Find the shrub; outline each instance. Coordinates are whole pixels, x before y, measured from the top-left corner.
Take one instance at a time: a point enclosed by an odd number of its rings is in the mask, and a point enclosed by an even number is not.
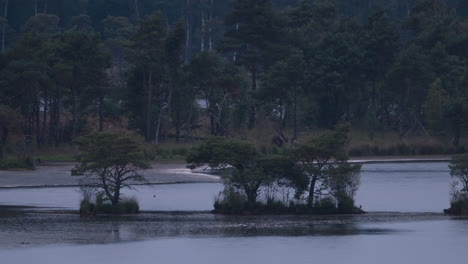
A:
[[[216,197],[214,205],[214,212],[224,214],[348,214],[365,213],[354,206],[354,200],[350,197],[341,197],[338,205],[334,198],[330,197],[321,198],[316,200],[313,207],[311,208],[304,202],[291,201],[287,204],[281,201],[273,199],[269,199],[265,202],[267,203],[257,202],[253,204],[248,202],[245,196],[234,190],[228,190]]]
[[[337,209],[335,201],[330,197],[325,197],[327,198],[323,198],[315,202],[313,209],[312,207],[312,211],[313,211],[320,214],[332,214],[337,213]]]
[[[0,160],[0,168],[1,170],[14,169],[22,169],[33,170],[35,167],[33,160],[29,157],[25,158],[11,159],[4,159]]]
[[[114,214],[113,210],[112,205],[109,201],[105,199],[102,193],[96,195],[94,203],[87,199],[83,199],[80,204],[80,209],[79,211],[82,216],[101,214]],[[139,206],[138,201],[134,198],[124,198],[119,202],[118,207],[118,214],[139,214]]]
[[[462,193],[458,192],[454,195],[453,195],[451,203],[451,207],[449,209],[445,209],[444,212],[448,214],[455,215],[468,215],[468,193]]]
[[[339,213],[352,213],[355,208],[356,208],[355,206],[354,199],[348,196],[342,196],[338,201],[338,206],[337,208]]]
[[[91,202],[91,201],[87,199],[83,199],[80,203],[80,210],[79,208],[80,215],[95,215],[96,213],[96,208],[95,204]]]
[[[271,154],[276,155],[280,154],[279,153],[279,151],[277,147],[275,146],[273,146],[271,152]]]
[[[119,204],[119,209],[120,213],[127,214],[135,214],[139,213],[139,206],[138,201],[134,198],[129,198],[127,199],[123,199]]]

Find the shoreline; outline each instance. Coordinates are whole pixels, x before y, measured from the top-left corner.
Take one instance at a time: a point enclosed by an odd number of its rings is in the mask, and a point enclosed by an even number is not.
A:
[[[453,155],[386,155],[384,156],[350,156],[349,159],[350,162],[361,163],[380,163],[403,162],[440,162],[452,160],[451,159]],[[78,164],[78,162],[72,161],[59,161],[47,160],[43,162],[44,163],[36,166],[38,167],[63,166],[69,166]],[[165,160],[153,161],[149,163],[152,165],[183,165],[187,164],[184,159],[176,159],[172,160]],[[0,170],[0,172],[5,171],[32,171],[25,169],[10,169],[6,170]]]
[[[35,170],[21,171],[14,170],[6,171],[0,171],[0,190],[35,188],[55,188],[78,187],[78,178],[71,176],[70,171],[76,163],[66,162],[54,162],[38,166]],[[135,182],[133,185],[137,186],[200,183],[217,183],[221,182],[221,177],[209,173],[201,169],[193,170],[186,168],[184,160],[177,162],[156,162],[152,163],[152,168],[144,172],[146,180],[146,182]],[[438,155],[418,156],[415,155],[411,156],[390,156],[352,157],[348,162],[358,164],[374,164],[397,163],[413,163],[436,162],[447,162],[451,160],[451,156],[443,155]]]
[[[98,218],[102,217],[106,218],[110,216],[115,217],[123,217],[136,216],[134,217],[149,215],[155,215],[159,214],[164,215],[192,215],[207,214],[217,216],[235,217],[242,216],[250,217],[251,216],[265,217],[272,216],[294,216],[309,217],[307,216],[316,217],[353,217],[357,216],[367,218],[367,217],[371,218],[377,216],[443,216],[447,218],[459,217],[463,218],[467,218],[468,216],[461,216],[446,214],[443,212],[409,212],[387,211],[373,211],[357,214],[353,213],[341,214],[299,213],[267,213],[245,214],[241,213],[237,214],[223,213],[216,212],[213,210],[190,210],[186,211],[182,210],[142,210],[136,214],[107,214],[103,213],[90,216],[85,216],[83,217]],[[16,205],[0,205],[0,210],[6,210],[11,212],[15,212],[19,214],[55,215],[75,215],[80,216],[79,210],[61,209],[53,207],[28,206]]]
[[[220,181],[219,180],[215,180],[197,181],[186,180],[186,181],[161,182],[147,183],[140,183],[132,184],[132,186],[144,186],[163,185],[184,184],[190,184],[211,183],[220,183]],[[75,187],[79,187],[79,185],[75,185],[71,184],[73,185],[35,185],[13,186],[0,186],[0,190],[4,189],[8,190],[9,189],[32,189],[39,188],[37,189],[44,188],[64,188]]]
[[[348,161],[351,163],[371,164],[374,163],[410,163],[433,162],[447,162],[451,160],[453,156],[449,155],[410,155],[406,156],[372,156],[354,157],[350,157]]]

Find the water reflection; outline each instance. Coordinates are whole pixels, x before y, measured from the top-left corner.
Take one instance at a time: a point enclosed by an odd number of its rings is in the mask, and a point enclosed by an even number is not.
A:
[[[14,247],[26,242],[30,245],[65,243],[76,243],[80,244],[134,241],[165,237],[240,237],[263,236],[335,236],[385,234],[402,231],[389,227],[395,223],[442,220],[449,219],[441,214],[376,214],[349,216],[231,216],[215,215],[207,213],[163,213],[116,217],[106,216],[83,218],[70,214],[55,214],[27,213],[27,214],[0,215],[0,247]],[[378,224],[389,224],[389,226],[382,225]]]
[[[459,263],[465,255],[468,242],[468,218],[447,217],[437,212],[448,206],[450,177],[447,168],[447,163],[406,163],[402,164],[368,164],[363,167],[361,188],[356,199],[367,211],[391,211],[407,213],[371,213],[363,215],[333,216],[236,216],[214,215],[208,212],[212,207],[214,197],[223,186],[215,183],[142,186],[134,195],[138,197],[142,210],[168,211],[121,217],[105,216],[82,218],[75,214],[46,213],[33,208],[0,207],[0,249],[1,263],[102,263],[220,263],[266,263],[271,264],[292,262],[361,263]],[[77,208],[79,197],[74,188],[40,188],[36,189],[22,189],[0,190],[0,200],[2,204]],[[152,198],[155,192],[158,199]]]
[[[350,217],[326,216],[314,217],[300,216],[296,217],[284,216],[241,217],[219,216],[208,214],[157,214],[122,217],[118,219],[103,217],[88,219],[81,219],[71,215],[52,215],[31,214],[20,218],[10,217],[0,218],[0,252],[2,263],[104,263],[220,263],[266,263],[305,262],[313,256],[314,262],[337,263],[458,263],[465,253],[468,242],[468,220],[456,220],[436,214],[403,214],[398,216],[382,214]],[[55,245],[43,247],[36,246],[51,244]]]

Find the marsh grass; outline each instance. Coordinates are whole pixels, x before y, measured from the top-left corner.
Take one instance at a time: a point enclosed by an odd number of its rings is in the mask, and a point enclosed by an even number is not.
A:
[[[273,198],[268,199],[264,202],[249,203],[244,195],[238,192],[235,191],[231,192],[225,192],[215,198],[213,213],[222,214],[302,214],[315,214],[319,215],[328,214],[361,214],[365,212],[355,206],[353,198],[344,199],[339,203],[330,197],[326,197],[316,200],[313,207],[308,207],[304,201],[295,201],[291,200],[287,203]]]
[[[31,170],[35,169],[35,165],[33,159],[29,158],[31,157],[28,157],[24,158],[7,158],[0,160],[0,170]]]
[[[90,199],[84,198],[80,203],[80,215],[84,216],[88,215],[105,214],[136,214],[140,213],[139,204],[135,197],[129,198],[124,198],[119,202],[118,207],[118,211],[116,212],[113,211],[112,204],[105,199],[104,199],[102,195],[97,195],[93,203]]]

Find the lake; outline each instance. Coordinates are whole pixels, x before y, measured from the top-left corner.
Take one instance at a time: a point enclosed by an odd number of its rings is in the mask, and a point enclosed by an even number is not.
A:
[[[257,263],[314,262],[337,263],[455,263],[466,257],[466,246],[468,242],[468,222],[466,218],[448,217],[440,213],[448,207],[451,180],[446,162],[427,162],[422,163],[401,163],[367,164],[363,166],[360,189],[357,194],[356,203],[370,213],[363,215],[339,216],[226,216],[209,214],[214,198],[222,188],[221,183],[202,183],[138,186],[138,191],[130,191],[125,194],[138,198],[142,210],[155,210],[160,212],[115,218],[104,216],[85,220],[71,214],[19,213],[15,211],[6,211],[0,215],[0,255],[3,263],[184,263]],[[0,189],[0,204],[7,205],[42,206],[52,208],[77,209],[80,195],[75,187],[60,188],[24,188]]]

